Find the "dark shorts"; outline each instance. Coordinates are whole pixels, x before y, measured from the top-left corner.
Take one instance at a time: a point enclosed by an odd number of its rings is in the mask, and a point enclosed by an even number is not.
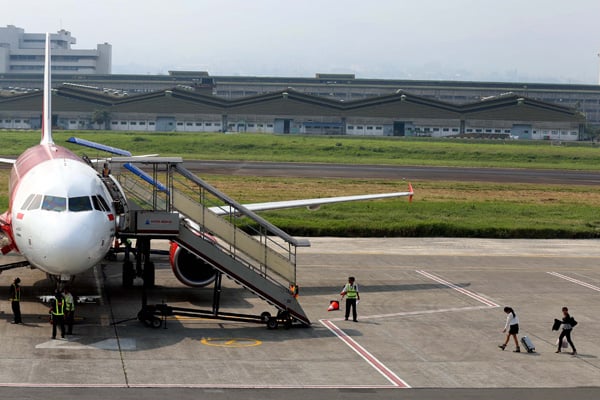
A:
[[[509,330],[509,334],[518,334],[519,332],[519,325],[517,324],[513,325],[510,325]]]

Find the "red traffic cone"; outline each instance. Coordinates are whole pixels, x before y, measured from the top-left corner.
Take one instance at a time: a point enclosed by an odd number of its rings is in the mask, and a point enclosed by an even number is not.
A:
[[[328,310],[329,311],[339,310],[339,301],[335,300],[331,300],[329,305]]]

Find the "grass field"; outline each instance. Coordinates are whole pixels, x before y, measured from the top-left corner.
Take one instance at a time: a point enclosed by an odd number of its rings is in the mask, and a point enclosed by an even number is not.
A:
[[[81,154],[86,152],[91,158],[96,156],[97,151],[63,143],[68,137],[75,136],[132,151],[136,154],[146,154],[159,153],[163,156],[179,156],[189,159],[202,159],[319,162],[366,164],[460,166],[485,167],[542,168],[593,170],[600,170],[600,148],[587,143],[564,143],[559,146],[547,141],[479,141],[471,140],[386,137],[374,138],[359,137],[250,134],[188,133],[132,133],[99,131],[63,132],[54,132],[55,141]],[[0,135],[3,155],[18,155],[26,148],[39,142],[39,132],[28,131],[22,132],[2,131]]]
[[[600,188],[583,186],[412,181],[416,194],[412,204],[403,199],[329,205],[317,211],[299,209],[262,213],[267,219],[293,235],[372,236],[442,236],[519,238],[600,238],[600,217],[597,212],[600,202]],[[246,134],[227,135],[219,134],[158,134],[87,132],[75,135],[125,149],[134,149],[135,154],[159,153],[164,156],[178,155],[188,159],[220,159],[424,165],[518,167],[596,170],[600,168],[599,149],[590,145],[574,144],[554,146],[547,142],[486,142],[389,138],[310,137],[304,136]],[[348,179],[295,179],[211,175],[203,178],[239,202],[252,202],[405,190],[407,183],[400,181]],[[16,154],[39,141],[37,132],[0,132],[3,143],[11,144],[13,138],[20,139],[19,146],[5,147],[1,153],[7,155]],[[0,170],[0,207],[6,209],[6,191],[8,170]],[[68,145],[79,153],[87,153],[91,158],[105,156],[92,150]],[[59,144],[73,133],[57,132],[54,140]]]

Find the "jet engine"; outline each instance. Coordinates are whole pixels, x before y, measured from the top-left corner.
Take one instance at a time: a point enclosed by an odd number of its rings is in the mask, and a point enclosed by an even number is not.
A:
[[[217,272],[211,264],[180,246],[176,243],[172,241],[170,248],[170,262],[172,270],[178,280],[185,285],[192,287],[204,287],[214,282]]]

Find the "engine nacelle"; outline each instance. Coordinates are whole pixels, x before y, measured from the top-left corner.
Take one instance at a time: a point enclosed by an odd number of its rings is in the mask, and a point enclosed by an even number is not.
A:
[[[180,282],[191,287],[204,287],[214,282],[217,272],[212,265],[207,262],[203,259],[183,248],[173,241],[170,247],[170,262],[173,273]]]

